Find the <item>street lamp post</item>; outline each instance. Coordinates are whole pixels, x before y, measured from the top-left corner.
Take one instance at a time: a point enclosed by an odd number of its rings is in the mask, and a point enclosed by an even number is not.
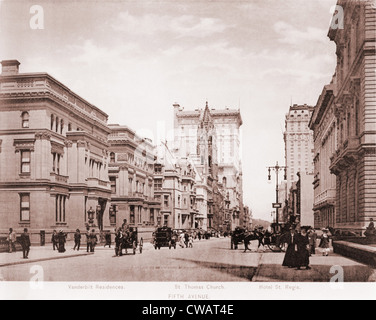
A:
[[[287,167],[285,166],[279,166],[278,161],[275,166],[271,167],[267,167],[268,171],[268,181],[271,181],[271,172],[272,170],[275,171],[276,175],[276,203],[273,204],[273,207],[276,211],[276,224],[279,224],[279,208],[282,208],[282,204],[279,201],[279,172],[283,170],[284,170],[284,180],[287,180]]]

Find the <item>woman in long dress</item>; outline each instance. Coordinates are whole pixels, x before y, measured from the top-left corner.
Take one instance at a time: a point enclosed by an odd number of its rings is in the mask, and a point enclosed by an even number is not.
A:
[[[302,266],[309,270],[311,269],[309,265],[310,263],[310,258],[309,260],[310,255],[309,248],[309,239],[307,231],[304,227],[301,230],[301,234],[299,234],[297,240],[298,240],[297,249],[297,269],[300,270]]]
[[[285,237],[285,243],[287,243],[288,247],[286,251],[285,257],[283,262],[283,266],[291,268],[296,268],[298,264],[297,262],[298,240],[298,235],[295,231],[295,229],[291,227],[290,229],[290,233]]]
[[[330,250],[330,245],[329,230],[327,229],[323,229],[323,236],[322,234],[321,239],[320,245],[319,247],[323,249],[323,256],[329,256]]]

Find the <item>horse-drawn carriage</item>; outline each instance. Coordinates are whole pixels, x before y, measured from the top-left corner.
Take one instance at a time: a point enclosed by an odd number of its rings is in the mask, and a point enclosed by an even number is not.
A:
[[[116,235],[117,249],[117,255],[122,256],[124,248],[125,250],[125,254],[127,254],[129,249],[132,250],[133,254],[135,255],[137,251],[138,248],[141,255],[143,251],[143,242],[144,244],[143,238],[139,236],[138,229],[137,227],[130,227],[126,230],[124,230],[121,234],[120,232]]]
[[[289,229],[287,228],[285,224],[280,224],[274,223],[272,224],[271,225],[271,232],[267,231],[265,232],[264,237],[264,244],[269,247],[270,250],[274,252],[279,252],[283,251],[284,252],[286,250],[284,238],[286,234],[288,234]]]
[[[263,232],[261,228],[257,229],[253,231],[248,231],[242,228],[237,227],[232,234],[231,239],[231,250],[238,249],[239,244],[244,243],[245,251],[249,250],[248,248],[249,242],[257,240],[261,244],[268,246],[269,249],[274,252],[278,252],[285,251],[285,244],[283,240],[284,236],[286,232],[286,227],[282,224],[277,224],[273,223],[271,226],[271,232],[267,230],[268,231]]]
[[[169,247],[169,249],[176,248],[178,240],[177,237],[178,237],[176,233],[174,233],[172,229],[167,227],[163,227],[161,228],[157,228],[156,232],[154,234],[154,246],[156,250],[159,249],[160,251],[161,247]]]

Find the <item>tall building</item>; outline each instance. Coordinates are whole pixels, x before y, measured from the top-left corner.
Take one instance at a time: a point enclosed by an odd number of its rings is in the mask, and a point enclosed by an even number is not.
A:
[[[338,5],[342,7],[345,14],[343,24],[344,28],[330,28],[328,37],[337,45],[336,92],[333,104],[335,123],[336,149],[330,157],[330,171],[336,175],[336,217],[335,226],[339,229],[347,229],[363,233],[371,218],[376,219],[376,177],[375,173],[376,161],[376,75],[375,71],[376,59],[376,11],[373,1],[339,0]],[[316,130],[322,131],[324,127],[319,126]]]
[[[110,228],[109,205],[111,198],[111,190],[108,178],[108,165],[109,159],[107,137],[111,131],[107,126],[107,114],[74,93],[56,79],[45,73],[19,73],[19,62],[15,60],[2,61],[2,73],[0,77],[0,209],[1,233],[5,233],[10,226],[19,232],[25,227],[29,228],[34,243],[45,240],[46,234],[51,233],[53,229],[63,229],[70,233],[78,228],[84,229],[90,218],[88,212],[91,208],[95,211],[94,224],[101,229]]]
[[[109,178],[111,186],[111,226],[120,228],[125,218],[129,224],[145,228],[149,227],[152,229],[159,223],[161,207],[160,199],[155,200],[154,187],[154,173],[155,149],[150,140],[138,137],[134,131],[126,126],[114,125],[109,125],[111,132],[108,139],[109,147]]]
[[[286,116],[285,125],[286,130],[284,135],[285,147],[285,157],[287,169],[287,191],[291,188],[293,183],[298,181],[297,173],[313,173],[314,168],[313,163],[313,151],[314,147],[313,138],[313,132],[310,130],[309,125],[310,119],[315,108],[307,105],[294,105],[290,107],[289,112]]]
[[[204,227],[220,230],[233,229],[237,226],[242,225],[244,220],[242,178],[241,147],[241,134],[240,129],[242,122],[240,111],[227,109],[223,110],[210,109],[207,102],[205,108],[192,111],[186,111],[178,104],[174,104],[174,141],[173,152],[179,158],[190,158],[197,169],[200,179],[197,183],[198,206],[202,197],[201,215],[204,215]]]
[[[334,76],[332,83],[324,87],[323,91],[319,98],[310,122],[310,127],[314,132],[314,151],[315,155],[314,160],[314,216],[315,220],[314,222],[315,228],[335,227],[336,222],[335,217],[336,185],[336,176],[330,172],[331,158],[337,149],[337,123],[335,115],[335,106],[334,102],[336,93],[336,79]]]

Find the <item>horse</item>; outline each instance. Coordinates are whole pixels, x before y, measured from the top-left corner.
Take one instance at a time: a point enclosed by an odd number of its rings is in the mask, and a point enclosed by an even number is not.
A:
[[[264,236],[261,232],[251,231],[252,232],[247,232],[246,230],[238,228],[234,232],[231,237],[231,249],[233,249],[237,250],[238,248],[239,243],[243,242],[245,246],[245,248],[244,252],[247,252],[247,250],[251,251],[253,250],[249,249],[249,245],[251,241],[258,240],[259,242],[259,247],[264,244],[263,242]]]

